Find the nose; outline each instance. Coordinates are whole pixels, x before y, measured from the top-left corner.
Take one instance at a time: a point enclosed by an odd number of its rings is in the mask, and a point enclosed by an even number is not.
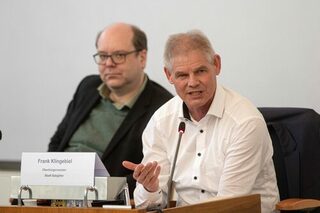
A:
[[[197,87],[199,84],[199,80],[195,75],[191,74],[189,77],[188,82],[188,86],[193,87]]]
[[[111,56],[110,56],[106,58],[104,62],[106,63],[103,63],[107,66],[114,66],[115,64],[112,59]]]

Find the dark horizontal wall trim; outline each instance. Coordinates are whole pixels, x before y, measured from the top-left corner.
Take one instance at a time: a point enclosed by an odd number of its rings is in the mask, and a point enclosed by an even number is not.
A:
[[[0,161],[0,171],[3,170],[18,171],[20,170],[20,166],[21,162],[19,161]]]

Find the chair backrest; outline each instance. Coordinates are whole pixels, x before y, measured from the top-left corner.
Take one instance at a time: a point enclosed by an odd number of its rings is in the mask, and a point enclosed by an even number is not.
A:
[[[307,198],[320,199],[320,115],[311,109],[299,108],[259,108],[266,121],[273,145],[274,150],[274,154],[273,158],[276,172],[281,201],[288,198]]]

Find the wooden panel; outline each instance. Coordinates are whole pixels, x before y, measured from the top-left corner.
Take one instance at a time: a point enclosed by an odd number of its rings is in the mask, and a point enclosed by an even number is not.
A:
[[[95,208],[78,208],[54,207],[26,207],[10,206],[4,207],[6,206],[1,206],[0,209],[0,213],[103,213],[101,212],[108,213],[145,213],[146,211],[142,209],[115,209]]]
[[[212,213],[216,212],[223,213],[235,213],[233,212],[242,213],[261,213],[261,206],[260,195],[249,195],[247,196],[237,197],[206,202],[198,204],[191,205],[166,209],[163,210],[164,213],[205,213],[209,212]],[[0,207],[0,213],[100,213],[104,212],[111,213],[144,213],[147,211],[143,209],[133,209],[129,210],[125,209],[114,209],[92,208],[77,208],[55,207],[27,207],[9,206],[5,207]]]
[[[249,195],[247,196],[237,197],[233,198],[217,200],[198,204],[172,208],[166,209],[162,211],[165,213],[195,213],[193,212],[201,213],[205,213],[209,212],[212,213],[216,212],[223,213],[235,213],[233,212],[242,213],[261,213],[261,206],[260,195]]]

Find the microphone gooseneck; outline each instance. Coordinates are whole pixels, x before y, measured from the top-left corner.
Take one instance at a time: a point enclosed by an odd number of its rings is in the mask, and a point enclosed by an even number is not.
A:
[[[180,122],[178,129],[179,136],[176,148],[173,162],[171,167],[170,174],[168,182],[167,202],[167,208],[170,208],[170,202],[172,194],[172,181],[175,168],[177,158],[181,141],[182,136],[185,131],[185,122]]]

